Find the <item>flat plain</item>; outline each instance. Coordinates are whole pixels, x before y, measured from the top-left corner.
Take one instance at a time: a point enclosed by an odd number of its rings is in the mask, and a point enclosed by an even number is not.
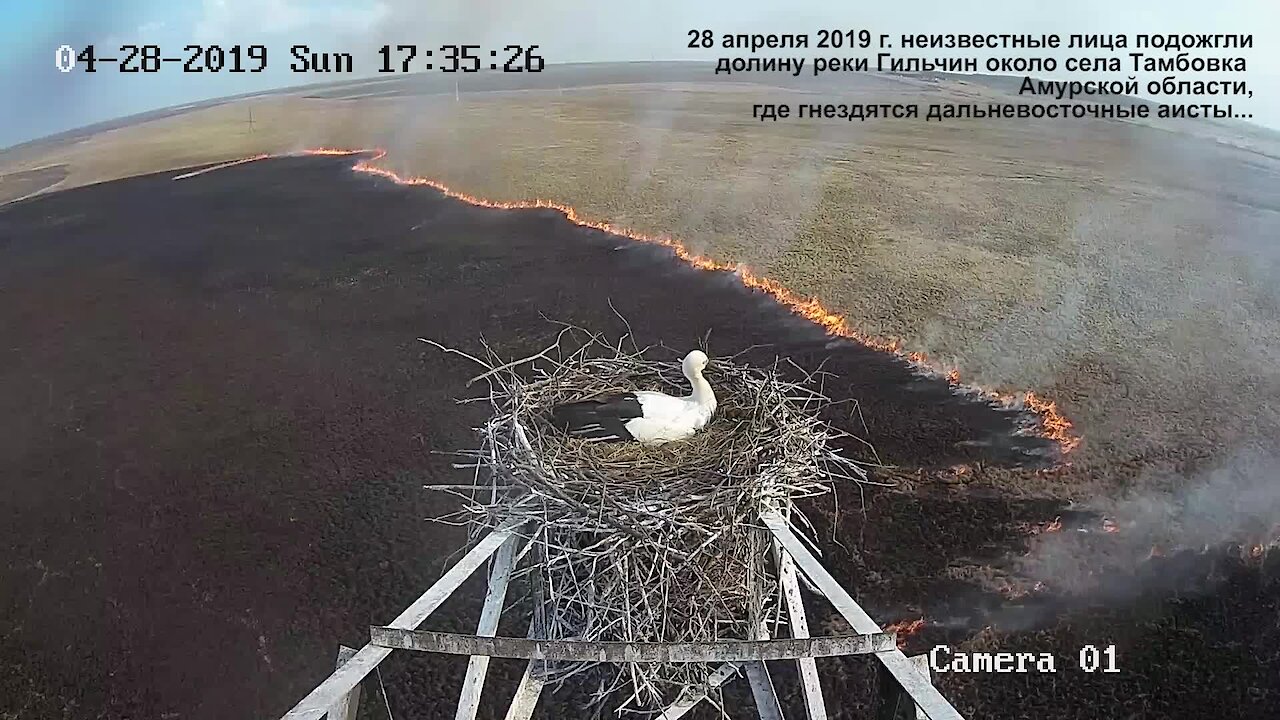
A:
[[[697,254],[745,265],[845,317],[858,330],[922,352],[966,382],[1007,393],[1032,390],[1056,402],[1083,440],[1052,470],[1008,467],[962,445],[975,437],[936,407],[905,415],[920,399],[856,362],[839,369],[858,388],[899,488],[840,500],[867,511],[823,519],[831,565],[880,619],[930,618],[921,638],[1067,655],[1082,642],[1120,641],[1130,660],[1122,682],[1077,675],[1001,682],[960,676],[940,680],[948,695],[986,717],[1023,695],[1041,717],[1097,717],[1071,696],[1109,697],[1115,707],[1137,712],[1152,692],[1164,711],[1200,712],[1198,684],[1232,693],[1229,704],[1245,713],[1270,707],[1279,693],[1270,617],[1276,580],[1257,571],[1198,587],[1223,572],[1216,555],[1160,560],[1154,544],[1253,540],[1245,522],[1275,521],[1274,438],[1280,429],[1280,151],[1266,132],[1200,123],[842,120],[758,122],[750,108],[760,102],[982,102],[1001,97],[999,88],[956,78],[867,77],[847,84],[712,81],[710,68],[662,65],[558,68],[523,90],[499,80],[437,77],[351,83],[194,107],[0,152],[0,247],[15,258],[44,258],[1,284],[8,336],[38,339],[46,356],[10,353],[4,376],[15,417],[44,404],[45,434],[16,425],[8,433],[11,467],[23,467],[38,484],[6,486],[31,544],[10,568],[14,618],[39,626],[61,618],[34,612],[36,593],[80,594],[99,551],[154,564],[137,589],[102,579],[101,599],[133,597],[114,611],[105,656],[126,658],[125,672],[143,688],[155,669],[183,653],[161,637],[135,657],[126,648],[148,633],[141,612],[203,602],[226,647],[207,648],[209,668],[244,662],[225,685],[260,713],[307,689],[326,661],[323,650],[397,608],[439,570],[440,557],[459,539],[425,528],[416,484],[386,469],[422,470],[406,426],[434,427],[431,443],[465,445],[465,427],[394,393],[412,388],[442,401],[461,377],[456,371],[429,382],[396,341],[418,318],[448,319],[447,292],[485,274],[499,300],[473,324],[522,347],[544,341],[518,298],[600,298],[637,287],[652,268],[622,265],[583,248],[582,274],[539,274],[537,286],[520,286],[519,256],[508,257],[498,239],[530,251],[520,229],[455,229],[442,267],[411,242],[416,224],[462,212],[314,165],[229,169],[171,186],[163,175],[102,188],[102,196],[48,194],[122,178],[312,148],[384,148],[376,165],[496,202],[540,198],[573,207],[580,216],[641,234],[675,238]],[[190,669],[174,666],[168,687],[116,698],[110,682],[77,699],[81,670],[55,643],[9,657],[12,697],[72,717],[78,701],[110,716],[190,705],[202,717],[218,709]],[[103,520],[86,504],[67,517],[66,564],[49,565],[55,500],[106,494],[106,505],[130,520],[77,546],[75,529]],[[722,296],[693,282],[673,283],[689,296],[653,306],[649,334],[681,336],[709,321],[689,309]],[[90,418],[111,442],[96,448],[76,442],[80,413],[102,413],[108,387],[140,389],[117,400],[138,412],[133,432],[102,414]],[[294,553],[308,579],[272,598],[280,580],[252,570],[272,546],[253,547],[245,528]],[[419,663],[391,691],[393,702],[454,687],[457,667]],[[708,307],[738,338],[777,330],[778,318]],[[174,206],[198,208],[201,228],[139,198],[148,187],[174,187]],[[83,339],[99,335],[128,349],[130,361],[112,370]],[[191,427],[160,426],[136,401],[151,392]],[[55,242],[62,226],[78,251],[45,257],[28,245],[33,236]],[[94,211],[74,212],[75,197],[109,197],[151,214],[138,218],[101,201]],[[91,264],[96,217],[117,223],[101,254],[111,262]],[[78,277],[57,261],[95,281],[63,296],[36,281]],[[57,480],[63,443],[93,472]],[[187,498],[174,479],[179,471],[217,481]],[[31,379],[62,369],[84,386],[47,388]],[[245,451],[244,467],[206,466],[204,458]],[[246,384],[229,401],[208,389],[233,376]],[[290,523],[308,523],[317,543],[295,547]],[[104,314],[91,333],[77,328],[111,308],[129,308],[138,322]],[[1225,514],[1197,516],[1197,533],[1177,514],[1188,505]],[[1069,515],[1082,533],[1040,531]],[[507,298],[493,270],[514,262]],[[301,252],[296,238],[318,237],[317,256]],[[1090,586],[1128,587],[1122,603]],[[152,435],[185,450],[156,455]],[[221,268],[219,234],[236,227]],[[1103,513],[1122,527],[1116,536],[1098,530]],[[359,539],[348,536],[370,521],[383,528]],[[352,340],[325,360],[324,343]],[[278,384],[284,376],[302,383],[291,393]],[[581,310],[592,318],[613,317],[600,307]]]
[[[384,147],[383,167],[432,178],[456,190],[492,200],[549,199],[573,206],[583,216],[647,234],[675,237],[696,252],[753,269],[821,302],[870,335],[897,338],[984,387],[1005,391],[1035,390],[1058,402],[1084,438],[1075,463],[1118,462],[1169,454],[1209,457],[1275,434],[1280,377],[1272,354],[1280,343],[1280,249],[1272,242],[1280,200],[1280,162],[1269,145],[1239,140],[1214,127],[1155,127],[1124,122],[817,120],[761,123],[749,115],[754,102],[831,101],[832,88],[708,81],[709,72],[678,67],[673,82],[638,82],[658,73],[624,66],[613,80],[599,70],[561,70],[560,88],[454,93],[437,78],[373,82],[216,105],[71,141],[22,148],[0,155],[0,173],[65,163],[64,188],[165,169],[314,147]],[[975,83],[876,76],[846,88],[837,96],[875,102],[988,99],[1000,93]],[[1130,478],[1089,471],[1104,489],[1123,488]]]

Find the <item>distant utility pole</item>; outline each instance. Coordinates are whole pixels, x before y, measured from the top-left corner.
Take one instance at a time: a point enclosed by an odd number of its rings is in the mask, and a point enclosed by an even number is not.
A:
[[[249,128],[249,132],[252,133],[253,131],[254,120],[253,117],[252,108],[251,105],[248,109],[248,118],[247,123]]]
[[[455,102],[460,102],[459,88],[459,84],[457,79],[455,79]]]

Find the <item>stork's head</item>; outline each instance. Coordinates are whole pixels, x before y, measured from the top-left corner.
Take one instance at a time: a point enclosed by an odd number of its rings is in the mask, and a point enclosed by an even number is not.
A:
[[[708,356],[703,352],[699,350],[693,350],[686,355],[682,363],[684,374],[690,378],[701,374],[708,364],[709,360]]]

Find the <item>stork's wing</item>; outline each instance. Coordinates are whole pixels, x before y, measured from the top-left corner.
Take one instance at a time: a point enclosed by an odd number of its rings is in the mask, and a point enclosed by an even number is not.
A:
[[[638,391],[633,394],[643,410],[643,417],[647,419],[660,420],[674,420],[683,416],[690,409],[687,399],[671,396],[663,393],[650,391]]]
[[[560,405],[552,409],[552,421],[554,425],[577,437],[595,440],[633,440],[625,425],[630,420],[641,417],[643,408],[633,393],[598,397],[588,400]]]

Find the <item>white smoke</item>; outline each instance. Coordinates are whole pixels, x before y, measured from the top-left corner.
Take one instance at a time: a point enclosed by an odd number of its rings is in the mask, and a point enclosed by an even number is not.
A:
[[[1250,447],[1235,452],[1207,468],[1184,477],[1166,472],[1151,472],[1137,481],[1138,488],[1167,487],[1164,491],[1141,490],[1113,503],[1096,506],[1116,522],[1118,533],[1101,533],[1095,526],[1085,535],[1070,527],[1036,536],[1031,552],[1017,562],[1024,577],[1045,583],[1052,591],[1088,597],[1095,595],[1122,597],[1145,589],[1133,571],[1154,556],[1186,551],[1199,552],[1233,543],[1245,546],[1273,543],[1280,539],[1280,474],[1277,454],[1263,447]]]

